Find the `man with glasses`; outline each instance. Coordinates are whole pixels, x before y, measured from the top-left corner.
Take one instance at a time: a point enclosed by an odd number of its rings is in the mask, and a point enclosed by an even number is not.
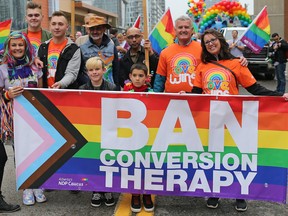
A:
[[[118,53],[116,48],[112,40],[105,33],[106,30],[112,27],[106,23],[106,19],[104,17],[96,16],[90,16],[88,20],[88,24],[83,25],[89,29],[89,38],[87,42],[80,46],[85,62],[90,58],[96,56],[100,57],[105,64],[106,70],[103,76],[104,80],[116,84],[119,88],[119,68]]]
[[[123,87],[125,81],[130,79],[129,78],[129,74],[131,66],[136,63],[145,63],[145,49],[149,49],[149,64],[150,72],[152,76],[151,83],[151,85],[153,85],[154,79],[153,73],[155,75],[157,69],[158,61],[159,59],[157,54],[153,52],[153,49],[151,48],[151,44],[149,40],[145,40],[143,45],[142,47],[141,43],[143,36],[139,28],[132,27],[127,30],[126,35],[126,40],[130,47],[126,54],[120,59],[120,85]]]
[[[34,2],[31,1],[27,3],[26,8],[26,19],[28,26],[28,28],[22,30],[22,32],[25,32],[34,48],[35,52],[36,53],[41,43],[46,41],[50,39],[52,37],[51,33],[41,28],[41,23],[44,17],[42,13],[41,5],[38,4]]]
[[[286,57],[286,53],[288,49],[288,45],[286,41],[281,38],[278,33],[273,33],[272,36],[272,40],[273,42],[270,48],[270,51],[274,53],[273,60],[274,60],[274,64],[276,71],[277,82],[277,86],[276,91],[283,93],[285,92],[286,82],[285,72],[286,68],[286,64],[287,60]]]

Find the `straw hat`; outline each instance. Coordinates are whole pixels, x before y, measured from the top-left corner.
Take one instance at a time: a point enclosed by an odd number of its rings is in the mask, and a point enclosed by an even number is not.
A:
[[[106,24],[106,19],[104,17],[96,16],[90,16],[88,20],[87,19],[88,23],[88,24],[82,26],[90,28],[91,27],[103,25],[104,26],[108,29],[112,27],[107,23]]]

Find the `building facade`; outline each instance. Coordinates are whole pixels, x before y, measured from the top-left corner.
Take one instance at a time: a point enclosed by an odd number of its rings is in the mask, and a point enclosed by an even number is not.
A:
[[[161,0],[146,0],[147,4],[146,9],[147,7],[148,19],[148,32],[150,32],[158,22],[164,13],[165,11],[165,1]],[[141,17],[141,22],[140,27],[143,31],[144,24],[143,17],[143,7],[142,0],[129,0],[128,3],[126,13],[126,26],[129,27],[133,26],[134,23],[138,16],[139,14]]]

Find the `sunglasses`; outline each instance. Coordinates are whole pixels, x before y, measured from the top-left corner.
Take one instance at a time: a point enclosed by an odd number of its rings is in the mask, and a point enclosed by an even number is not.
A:
[[[209,45],[210,43],[214,44],[218,39],[216,38],[214,38],[205,42],[204,43],[205,45]]]
[[[132,38],[138,39],[142,36],[138,34],[134,34],[136,35],[130,35],[126,37],[129,39],[134,39]]]
[[[31,18],[34,16],[35,17],[40,17],[40,14],[38,13],[34,14],[27,14],[28,17]]]

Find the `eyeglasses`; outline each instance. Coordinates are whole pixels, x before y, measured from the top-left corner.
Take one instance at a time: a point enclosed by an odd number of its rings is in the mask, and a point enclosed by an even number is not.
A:
[[[138,34],[134,34],[136,35],[130,35],[126,37],[129,39],[134,39],[132,38],[138,39],[142,36]]]
[[[214,38],[205,42],[204,43],[206,46],[210,44],[210,43],[214,44],[218,39],[216,38]]]
[[[28,17],[31,18],[34,16],[35,17],[40,17],[40,14],[38,13],[34,14],[27,14]]]

